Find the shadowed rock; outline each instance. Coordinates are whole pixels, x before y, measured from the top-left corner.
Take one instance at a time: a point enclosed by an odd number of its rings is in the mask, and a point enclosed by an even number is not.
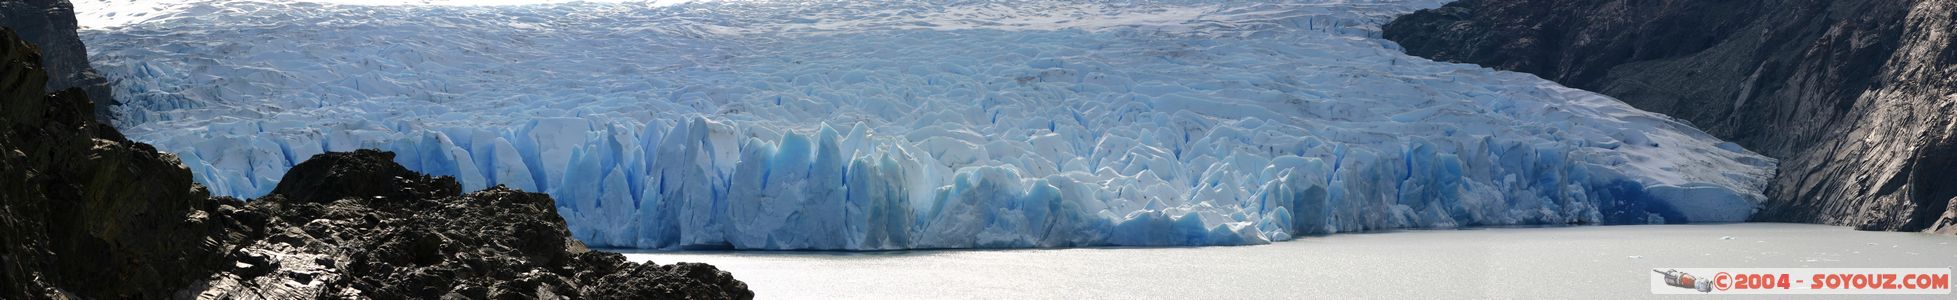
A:
[[[78,25],[72,4],[66,0],[10,0],[0,2],[0,27],[13,28],[22,39],[40,48],[43,59],[42,63],[49,77],[43,92],[54,92],[75,88],[80,88],[95,105],[87,111],[95,115],[94,119],[105,124],[111,123],[112,107],[121,104],[112,98],[107,80],[96,72],[89,64],[87,50],[77,35]]]
[[[186,292],[185,296],[271,299],[365,297],[384,299],[423,299],[457,297],[472,299],[625,298],[748,299],[754,295],[725,272],[704,264],[657,265],[628,262],[620,254],[590,251],[570,236],[552,200],[546,195],[498,187],[457,196],[458,185],[451,177],[433,177],[411,172],[392,161],[393,153],[365,150],[357,152],[320,154],[294,167],[273,194],[227,212],[235,218],[234,230],[249,233],[229,243],[243,245],[229,255],[235,265]]]
[[[272,193],[284,196],[289,200],[309,202],[328,202],[348,197],[386,199],[433,198],[460,194],[460,188],[453,178],[443,177],[427,180],[407,180],[423,176],[393,162],[394,153],[369,150],[359,150],[349,153],[330,153],[318,155],[288,171]]]
[[[0,30],[0,89],[0,151],[0,248],[0,298],[13,299],[72,297],[105,299],[128,298],[158,298],[206,274],[221,261],[220,246],[215,241],[221,230],[214,225],[212,212],[219,203],[191,181],[191,174],[172,157],[147,145],[126,140],[115,129],[96,123],[91,101],[80,89],[67,89],[51,94],[41,92],[48,79],[38,49],[26,43],[12,29]]]

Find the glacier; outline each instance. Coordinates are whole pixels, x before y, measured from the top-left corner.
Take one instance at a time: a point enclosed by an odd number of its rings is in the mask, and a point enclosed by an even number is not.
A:
[[[456,177],[469,191],[497,185],[552,194],[575,236],[592,246],[673,249],[776,249],[851,250],[1260,244],[1314,235],[1373,230],[1538,224],[1631,224],[1744,221],[1756,208],[1776,162],[1670,118],[1528,75],[1410,57],[1379,37],[1379,26],[1394,16],[1445,3],[1439,0],[1201,1],[906,1],[582,2],[503,5],[389,5],[356,1],[77,0],[90,55],[124,102],[115,121],[130,137],[175,153],[213,193],[244,198],[265,195],[289,167],[317,153],[368,148],[395,151],[399,162],[416,171]]]

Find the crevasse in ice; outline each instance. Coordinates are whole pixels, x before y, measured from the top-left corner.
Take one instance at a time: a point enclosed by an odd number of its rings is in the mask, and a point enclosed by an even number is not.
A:
[[[1527,75],[1407,57],[1377,34],[1391,16],[1440,4],[1441,0],[1272,3],[1006,1],[912,2],[907,1],[541,4],[537,5],[357,5],[277,1],[184,1],[152,3],[143,16],[93,14],[84,0],[83,20],[118,20],[83,32],[94,59],[126,103],[118,123],[134,138],[176,153],[214,193],[243,197],[265,195],[288,167],[316,153],[367,148],[396,151],[398,161],[415,170],[458,178],[468,190],[498,185],[552,194],[576,236],[594,246],[657,248],[868,249],[1258,244],[1308,235],[1381,229],[1521,224],[1636,224],[1743,220],[1753,212],[1774,162],[1669,118]]]

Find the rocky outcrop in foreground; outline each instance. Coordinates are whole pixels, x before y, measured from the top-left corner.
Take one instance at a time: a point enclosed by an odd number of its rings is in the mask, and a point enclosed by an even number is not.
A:
[[[1613,96],[1634,106],[1686,120],[1714,134],[1781,161],[1777,175],[1766,192],[1770,202],[1753,219],[1850,225],[1862,230],[1957,232],[1957,148],[1957,75],[1957,0],[1885,1],[1773,0],[1757,1],[1665,0],[1649,1],[1465,0],[1399,17],[1385,27],[1384,37],[1400,43],[1410,55],[1530,73],[1567,85]]]
[[[207,274],[222,263],[219,216],[213,214],[220,204],[192,182],[191,174],[170,155],[159,153],[148,145],[127,140],[113,128],[95,122],[91,100],[79,89],[67,89],[52,94],[42,93],[48,77],[39,63],[41,55],[11,30],[0,30],[0,89],[0,170],[0,248],[0,298],[8,299],[67,298],[159,298]]]
[[[747,299],[753,296],[743,283],[707,264],[660,265],[628,262],[619,254],[589,251],[571,237],[547,195],[496,188],[462,195],[455,179],[415,174],[392,162],[392,153],[368,151],[323,154],[293,168],[271,196],[249,202],[210,197],[173,156],[124,138],[117,130],[96,122],[93,105],[82,89],[69,88],[52,94],[42,93],[48,79],[40,53],[9,29],[0,34],[0,163],[0,263],[0,299],[124,299],[197,298],[275,299],[338,298],[416,299],[455,298],[478,299],[629,298]]]
[[[549,299],[554,298],[663,299],[689,298],[740,299],[753,297],[744,284],[710,265],[686,263],[665,265],[630,263],[617,253],[590,251],[571,237],[549,196],[499,187],[457,196],[461,186],[451,177],[431,177],[410,171],[393,162],[393,153],[364,150],[353,153],[324,153],[294,167],[271,195],[237,207],[226,205],[218,209],[230,218],[228,244],[241,245],[226,258],[234,264],[187,292],[202,298],[280,299],[366,297],[385,299],[425,299],[459,297],[471,299]]]

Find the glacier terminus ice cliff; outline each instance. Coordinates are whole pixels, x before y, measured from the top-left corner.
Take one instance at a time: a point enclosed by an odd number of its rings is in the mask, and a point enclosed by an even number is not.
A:
[[[114,124],[134,139],[177,154],[212,193],[246,198],[267,195],[291,166],[315,154],[373,148],[396,152],[395,161],[415,171],[455,177],[467,191],[496,186],[551,194],[575,237],[593,246],[675,249],[898,249],[1261,244],[1312,235],[1372,230],[1531,224],[1630,224],[1744,221],[1759,208],[1776,162],[1668,117],[1530,75],[1411,57],[1380,36],[1380,26],[1396,16],[1446,1],[1315,1],[1278,3],[1003,1],[912,2],[908,1],[623,3],[595,2],[486,6],[190,0],[145,2],[144,14],[120,13],[106,1],[77,2],[90,57],[121,103]]]

